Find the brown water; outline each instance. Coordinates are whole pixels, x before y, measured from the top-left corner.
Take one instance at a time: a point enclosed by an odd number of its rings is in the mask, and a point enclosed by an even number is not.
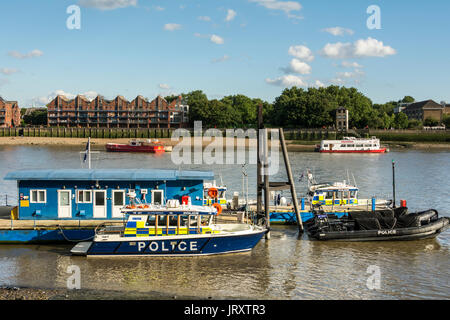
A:
[[[67,254],[72,246],[4,245],[0,245],[0,285],[54,288],[65,288],[69,275],[66,270],[71,264],[80,267],[82,289],[111,290],[122,292],[124,297],[147,292],[158,292],[169,295],[227,298],[277,299],[450,299],[450,289],[448,267],[450,260],[450,231],[440,234],[437,239],[407,242],[351,243],[310,241],[305,234],[298,241],[296,227],[273,226],[270,240],[262,240],[250,253],[206,257],[176,258],[153,257],[139,258],[94,258],[74,257]],[[347,168],[354,175],[363,197],[391,198],[391,160],[396,160],[397,199],[406,199],[411,210],[437,209],[441,215],[450,216],[450,152],[401,151],[382,155],[326,155],[314,153],[290,153],[291,161],[296,181],[306,168],[314,169],[318,181],[335,181],[347,179]],[[79,147],[6,146],[0,148],[0,177],[12,170],[36,168],[80,168]],[[176,168],[170,160],[170,153],[160,156],[144,154],[113,154],[101,152],[93,166],[100,168]],[[182,169],[212,169],[220,182],[219,173],[230,191],[242,191],[241,165],[190,165]],[[380,288],[370,290],[366,283],[371,274],[367,272],[370,266],[378,266],[380,273]],[[17,199],[15,182],[5,181],[0,185],[0,195],[8,193],[10,201]],[[254,198],[256,174],[255,166],[249,166],[250,198]],[[306,189],[305,181],[297,182],[299,194]],[[284,169],[271,180],[285,180]],[[104,298],[111,296],[105,291]]]

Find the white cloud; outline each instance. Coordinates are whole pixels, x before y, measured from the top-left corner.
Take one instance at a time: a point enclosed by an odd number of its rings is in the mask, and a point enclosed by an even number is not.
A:
[[[224,39],[221,37],[214,34],[212,36],[211,34],[210,41],[217,44],[222,44],[224,43]]]
[[[382,57],[396,54],[396,50],[389,46],[385,46],[382,41],[375,39],[369,37],[369,38],[365,40],[363,39],[357,40],[355,44],[355,55],[358,56]]]
[[[300,77],[293,75],[284,75],[286,76],[279,77],[275,79],[266,78],[265,82],[272,85],[279,86],[287,88],[294,86],[301,87],[307,87],[307,83]]]
[[[356,62],[343,61],[341,64],[342,67],[347,68],[362,68],[364,67]]]
[[[43,53],[41,50],[35,49],[30,52],[25,54],[23,54],[17,51],[10,51],[8,54],[12,57],[19,59],[25,59],[35,57],[39,57],[43,55]]]
[[[287,14],[290,15],[292,10],[293,11],[298,11],[302,9],[302,8],[301,4],[295,1],[288,1],[268,0],[249,0],[250,2],[254,2],[268,9],[273,10],[279,10],[283,11]]]
[[[357,78],[365,75],[366,74],[362,71],[360,70],[356,70],[352,72],[338,72],[337,75],[340,78],[346,78],[348,79]]]
[[[207,22],[211,21],[211,18],[208,16],[200,16],[199,15],[198,20],[204,21],[208,21]]]
[[[369,37],[368,39],[360,39],[353,43],[343,43],[339,42],[335,43],[329,43],[321,50],[321,54],[325,57],[329,58],[344,59],[350,58],[373,57],[384,57],[396,54],[396,50],[389,46],[385,46],[382,41]]]
[[[230,21],[234,19],[237,14],[236,11],[232,10],[233,9],[228,9],[227,11],[227,15],[225,21]]]
[[[181,25],[179,24],[173,23],[169,23],[164,25],[164,30],[169,31],[173,31],[181,29]]]
[[[86,7],[94,8],[102,10],[112,10],[120,8],[123,8],[131,6],[136,6],[137,4],[137,0],[79,0],[78,4],[81,6]]]
[[[217,63],[226,61],[230,59],[230,56],[226,55],[222,56],[222,57],[211,60],[212,63]]]
[[[19,72],[19,70],[18,69],[10,68],[1,68],[0,70],[0,74],[1,73],[5,75],[9,75]]]
[[[288,54],[297,58],[308,62],[314,60],[314,56],[309,48],[305,46],[301,45],[296,45],[298,46],[290,46],[288,52]]]
[[[157,86],[161,89],[163,89],[167,90],[171,88],[168,84],[160,84]]]
[[[165,8],[160,6],[156,6],[153,8],[157,11],[164,11],[165,9]]]
[[[323,31],[331,34],[335,36],[353,35],[354,33],[354,31],[350,29],[341,27],[333,27],[331,28],[326,28],[321,31]]]
[[[288,67],[283,70],[287,73],[295,73],[304,75],[309,74],[310,74],[312,69],[310,65],[295,58],[293,58],[290,63]]]
[[[48,104],[51,101],[57,96],[59,95],[64,96],[68,99],[74,99],[77,95],[72,93],[66,92],[63,90],[56,90],[46,95],[48,96],[42,96],[33,98],[32,101],[39,104],[44,105]],[[80,94],[90,101],[94,99],[98,96],[98,93],[94,91],[87,91],[87,92]]]
[[[320,88],[321,87],[325,87],[325,84],[320,81],[321,80],[316,80],[315,82],[315,86]]]

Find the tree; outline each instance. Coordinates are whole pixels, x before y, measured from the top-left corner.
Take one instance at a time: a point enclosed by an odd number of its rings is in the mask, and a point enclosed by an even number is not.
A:
[[[414,103],[415,101],[415,99],[411,96],[406,96],[400,101],[403,103]]]
[[[439,121],[432,118],[427,118],[426,120],[425,118],[423,125],[426,126],[431,127],[438,126],[439,122]]]
[[[444,115],[443,120],[443,124],[444,124],[446,128],[450,128],[450,115]]]
[[[404,129],[408,128],[408,118],[406,114],[402,112],[400,112],[396,114],[394,120],[394,124],[395,128],[400,129]]]
[[[42,109],[38,110],[35,110],[30,113],[31,114],[25,115],[23,117],[24,124],[29,125],[46,125],[47,123],[47,109]]]
[[[182,95],[184,99],[189,106],[189,117],[190,125],[193,126],[194,121],[203,121],[205,117],[207,117],[206,113],[208,113],[206,109],[208,105],[208,99],[206,95],[200,90],[196,90]]]

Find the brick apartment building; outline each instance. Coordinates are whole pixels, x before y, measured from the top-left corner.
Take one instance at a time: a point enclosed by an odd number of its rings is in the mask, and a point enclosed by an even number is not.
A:
[[[130,102],[122,96],[118,96],[112,100],[108,100],[101,96],[98,96],[91,101],[80,95],[71,100],[63,96],[59,95],[47,105],[48,111],[48,126],[81,127],[130,128],[176,128],[187,127],[189,121],[188,117],[189,107],[183,103],[181,95],[170,103],[160,96],[156,97],[152,102],[141,96],[138,96]]]
[[[15,127],[20,126],[21,122],[21,114],[19,106],[17,101],[7,101],[0,97],[0,127]]]
[[[443,120],[443,116],[450,113],[450,106],[444,102],[439,104],[432,100],[423,101],[409,104],[401,111],[407,115],[409,119],[414,119],[418,120],[423,121],[429,118],[436,120],[440,122]]]

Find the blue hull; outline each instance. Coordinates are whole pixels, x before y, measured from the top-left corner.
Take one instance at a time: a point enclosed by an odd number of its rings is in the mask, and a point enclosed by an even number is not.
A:
[[[259,232],[245,235],[206,237],[179,239],[167,240],[163,239],[159,240],[145,240],[141,241],[137,240],[129,241],[93,242],[87,253],[88,256],[120,256],[125,255],[136,256],[173,256],[196,255],[207,255],[249,251],[259,242],[266,231]]]
[[[270,222],[273,224],[296,224],[297,220],[295,212],[271,212],[270,215]],[[302,212],[300,213],[302,222],[305,222],[313,218],[314,214],[311,212]],[[348,212],[332,212],[339,218],[340,218],[348,214],[346,213]]]
[[[32,244],[37,243],[67,243],[79,241],[85,241],[93,238],[95,234],[94,229],[77,229],[63,230],[63,232],[58,229],[46,229],[36,230],[32,229],[28,230],[14,230],[0,230],[0,243],[28,243]]]

